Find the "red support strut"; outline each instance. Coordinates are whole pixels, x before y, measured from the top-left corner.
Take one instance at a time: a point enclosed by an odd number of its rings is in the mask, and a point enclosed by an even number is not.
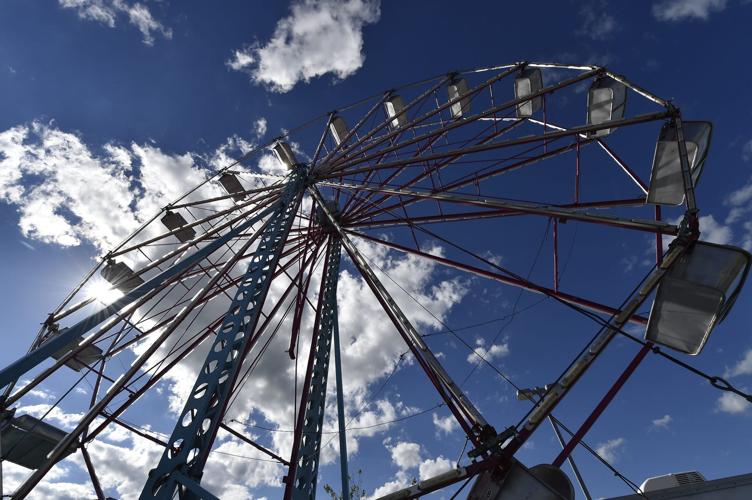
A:
[[[630,377],[651,349],[654,344],[646,342],[640,350],[617,380],[596,407],[590,415],[575,433],[564,448],[552,463],[555,467],[560,467],[576,446],[597,420],[624,384]]]

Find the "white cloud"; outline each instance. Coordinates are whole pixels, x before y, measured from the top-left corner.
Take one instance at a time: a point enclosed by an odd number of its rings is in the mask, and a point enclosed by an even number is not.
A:
[[[731,392],[726,392],[720,396],[717,401],[717,410],[725,413],[734,414],[740,414],[748,412],[752,405],[745,399]]]
[[[673,419],[669,414],[667,414],[662,417],[659,418],[652,421],[652,425],[656,428],[668,428]]]
[[[452,462],[448,459],[441,455],[434,459],[429,458],[424,460],[422,456],[422,449],[420,444],[412,442],[399,442],[392,446],[388,439],[385,444],[391,455],[392,461],[398,468],[394,478],[375,489],[371,499],[378,498],[408,486],[417,480],[425,480],[447,471],[453,468]],[[418,478],[410,470],[418,468]]]
[[[752,250],[752,221],[749,219],[752,214],[752,177],[743,186],[729,194],[724,201],[725,205],[729,207],[729,213],[725,220],[726,224],[732,224],[741,222],[741,235],[737,243],[748,250]],[[745,150],[748,146],[752,152],[752,140],[745,146]]]
[[[716,220],[713,215],[706,215],[699,218],[700,229],[701,233],[700,239],[708,242],[722,244],[727,244],[731,242],[733,236],[731,228],[717,221]]]
[[[31,389],[28,394],[31,396],[36,397],[40,399],[47,400],[53,399],[55,397],[46,391],[41,389]]]
[[[420,451],[421,451],[419,443],[407,442],[399,442],[389,449],[393,463],[401,469],[405,470],[419,466],[421,462]]]
[[[620,437],[606,441],[606,442],[598,444],[595,451],[602,458],[612,464],[617,461],[620,449],[625,443],[625,439]]]
[[[453,415],[449,415],[444,418],[439,417],[436,413],[433,413],[432,416],[433,423],[439,433],[449,434],[459,427],[459,425]]]
[[[484,339],[478,338],[476,341],[476,346],[473,353],[468,354],[467,358],[467,362],[473,364],[480,364],[484,363],[484,360],[490,362],[494,359],[498,358],[502,358],[508,355],[510,351],[507,343],[494,344],[487,348],[486,348]]]
[[[728,222],[724,224],[716,220],[712,213],[704,216],[699,217],[700,240],[720,244],[728,244],[733,242],[733,232],[731,227]],[[664,236],[663,240],[664,250],[673,240],[674,236]],[[683,218],[679,217],[669,221],[672,224],[679,224]],[[654,244],[651,239],[649,247],[649,253],[654,252]]]
[[[394,480],[387,482],[381,486],[376,488],[372,496],[368,497],[370,499],[374,499],[379,498],[403,488],[407,487],[410,483],[410,482],[406,474],[401,472],[396,475]]]
[[[583,3],[579,11],[579,15],[581,19],[581,26],[577,33],[595,40],[603,40],[609,38],[618,28],[616,18],[608,12],[608,3],[602,0]]]
[[[724,377],[728,378],[737,376],[742,375],[752,375],[752,349],[750,349],[745,353],[744,357],[731,368],[726,370]]]
[[[422,481],[431,478],[448,471],[453,468],[451,461],[442,456],[440,456],[434,459],[428,459],[422,462],[419,466],[419,479]]]
[[[752,139],[748,141],[742,146],[742,156],[744,161],[750,161],[752,158]]]
[[[361,67],[365,58],[363,51],[363,29],[365,25],[377,22],[380,16],[380,0],[297,0],[292,4],[290,16],[280,20],[271,39],[264,45],[253,45],[235,51],[227,64],[232,70],[248,72],[254,81],[277,92],[288,92],[300,81],[308,82],[312,78],[332,73],[341,80],[351,75]]]
[[[747,183],[742,186],[728,195],[724,202],[730,209],[729,213],[726,219],[726,224],[730,224],[743,221],[741,225],[742,233],[739,244],[748,250],[752,250],[752,223],[749,219],[750,214],[752,214],[752,178]],[[752,152],[752,140],[744,148],[748,147]]]
[[[254,122],[254,131],[256,135],[259,139],[265,135],[267,131],[267,118],[261,117]]]
[[[662,21],[679,21],[689,19],[698,19],[707,20],[711,13],[723,11],[727,5],[727,0],[665,0],[653,6],[652,11],[655,18]]]
[[[36,121],[0,132],[0,200],[15,206],[19,214],[19,226],[23,235],[30,239],[66,247],[90,243],[103,253],[112,248],[167,203],[206,177],[206,173],[196,165],[191,154],[170,155],[153,146],[132,144],[129,148],[108,143],[98,155],[76,135],[56,128],[51,124]],[[207,187],[203,194],[222,194]],[[140,168],[132,169],[134,161]]]
[[[0,201],[15,207],[20,215],[19,225],[29,238],[57,245],[93,244],[103,254],[171,199],[206,178],[203,163],[217,164],[231,158],[230,152],[251,146],[240,138],[230,138],[212,154],[204,158],[194,153],[168,153],[153,144],[107,145],[99,149],[85,144],[82,138],[46,123],[35,122],[0,132]],[[368,400],[369,388],[394,370],[395,360],[407,349],[363,279],[344,269],[341,274],[338,291],[347,417],[352,418],[351,427],[369,427],[413,411],[397,399]],[[460,301],[467,290],[455,279],[436,280],[433,262],[360,241],[357,246],[377,266],[403,286],[406,292],[376,271],[414,325],[422,332],[441,327],[452,307]],[[288,317],[225,419],[255,419],[267,426],[290,429],[295,367],[286,354],[290,322]],[[103,483],[123,497],[137,496],[149,469],[155,465],[161,451],[142,439],[126,438],[122,431],[110,430],[90,447]],[[230,458],[213,453],[207,466],[206,486],[221,497],[248,498],[250,488],[259,485],[278,486],[281,475],[275,464]],[[187,356],[159,383],[167,427],[181,407],[210,346],[202,344]],[[289,456],[292,435],[281,432],[260,436],[262,444],[283,456]],[[348,432],[348,453],[357,453],[359,440],[387,432],[389,425]],[[225,312],[228,303],[217,300],[208,303],[190,333]],[[334,384],[329,385],[324,429],[336,429]],[[219,450],[244,456],[255,453],[220,435]],[[76,413],[52,412],[51,420],[67,429],[81,417]],[[274,281],[267,300],[269,305],[277,301],[289,282],[282,278]],[[338,442],[335,438],[322,448],[322,465],[337,458]],[[301,347],[310,342],[313,315],[307,312],[303,319]],[[41,415],[50,405],[26,404],[26,410]],[[223,193],[211,184],[197,196],[208,197]],[[398,453],[400,463],[419,465],[406,451]],[[177,339],[168,339],[154,357],[168,353]],[[35,213],[37,200],[49,200],[42,217]],[[413,296],[440,319],[436,319],[409,297]],[[56,217],[57,231],[50,225],[48,217]],[[311,290],[318,290],[318,275],[312,281]],[[133,350],[137,354],[147,347],[142,343]],[[222,483],[213,482],[212,477],[223,478]],[[441,254],[439,246],[429,251]]]
[[[155,40],[154,34],[158,33],[167,39],[172,39],[172,30],[155,19],[148,7],[141,3],[124,0],[58,0],[59,5],[63,8],[75,10],[81,19],[98,22],[112,28],[116,27],[116,21],[121,14],[142,33],[144,44],[152,46]]]
[[[40,419],[46,414],[45,421],[52,421],[66,429],[72,428],[81,418],[84,414],[72,414],[64,412],[59,406],[54,406],[47,404],[37,404],[33,405],[21,406],[17,409],[17,414],[28,414]]]

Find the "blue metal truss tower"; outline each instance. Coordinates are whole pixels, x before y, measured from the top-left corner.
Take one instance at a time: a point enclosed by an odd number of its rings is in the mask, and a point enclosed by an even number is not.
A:
[[[293,168],[281,198],[281,203],[262,230],[258,246],[253,255],[244,279],[238,287],[229,310],[216,336],[158,465],[150,473],[141,495],[141,499],[171,499],[177,490],[184,498],[217,498],[200,486],[204,465],[207,459],[245,356],[252,345],[253,335],[276,268],[301,200],[307,176],[306,166],[298,165]]]
[[[295,440],[291,462],[291,470],[288,476],[285,497],[295,500],[311,500],[315,498],[325,403],[330,356],[332,350],[333,336],[337,327],[337,287],[341,249],[340,241],[335,232],[330,238],[326,259],[325,274],[321,288],[323,292],[319,298],[319,316],[316,320],[318,328],[314,327],[314,337],[312,357],[313,363],[310,378],[304,391],[308,401],[303,400],[298,425],[302,424],[302,431],[298,433]],[[341,383],[338,379],[338,393],[341,394]],[[341,450],[344,456],[342,460],[346,460],[346,450]],[[343,417],[340,407],[340,422]],[[290,484],[290,477],[294,478]]]

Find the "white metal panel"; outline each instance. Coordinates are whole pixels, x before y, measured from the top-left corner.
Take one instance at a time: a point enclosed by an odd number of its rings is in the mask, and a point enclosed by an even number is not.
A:
[[[678,205],[683,202],[685,193],[677,137],[676,125],[670,121],[662,127],[656,147],[654,155],[648,199],[648,203],[670,205]],[[709,122],[683,122],[683,128],[687,153],[687,158],[691,171],[693,183],[696,185],[699,179],[709,147],[712,127]]]
[[[405,107],[404,102],[402,97],[398,95],[391,95],[384,103],[386,113],[389,118],[392,118],[389,125],[394,129],[396,129],[407,124],[407,113],[401,113]]]
[[[463,78],[458,78],[453,80],[448,86],[448,96],[450,101],[460,98],[459,100],[450,106],[451,114],[453,118],[460,118],[470,113],[470,105],[471,101],[469,97],[461,98],[468,93],[468,86],[467,81]]]
[[[347,126],[343,118],[339,116],[334,116],[330,122],[329,127],[332,137],[336,144],[340,145],[347,135],[348,131]]]
[[[594,81],[589,90],[588,95],[587,125],[598,125],[623,118],[626,104],[626,87],[621,83],[608,77],[603,77]],[[591,133],[589,135],[599,137],[607,135],[614,131],[616,128],[604,128]]]
[[[543,87],[541,70],[537,68],[525,68],[515,80],[515,98],[520,99],[540,91]],[[538,96],[518,104],[516,108],[517,117],[529,117],[542,108],[543,96]]]

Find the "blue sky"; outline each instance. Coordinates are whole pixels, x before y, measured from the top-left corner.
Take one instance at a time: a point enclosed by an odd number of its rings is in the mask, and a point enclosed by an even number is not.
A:
[[[740,0],[665,0],[654,2],[561,1],[540,3],[412,1],[344,0],[199,2],[110,0],[4,1],[0,9],[0,235],[4,340],[0,361],[5,365],[24,353],[42,321],[103,253],[136,228],[139,222],[240,152],[330,110],[403,84],[456,70],[529,60],[604,65],[681,107],[684,117],[714,122],[713,146],[697,193],[705,239],[752,248],[752,141],[748,59],[750,4]],[[749,471],[750,407],[651,354],[585,439],[634,482],[663,473],[697,469],[711,479]],[[344,368],[351,368],[350,415],[368,403],[353,426],[365,427],[430,408],[438,402],[415,363],[403,362],[377,394],[403,347],[348,262],[344,264],[340,286],[342,335],[352,343]],[[543,385],[557,375],[596,329],[593,323],[537,295],[522,294],[516,308],[523,311],[499,334],[500,321],[457,332],[521,386]],[[361,485],[371,494],[441,470],[457,460],[465,440],[443,407],[400,423],[360,431],[351,444],[351,470],[362,469]],[[615,306],[647,271],[651,241],[643,234],[568,223],[559,227],[566,268],[561,288]],[[503,318],[514,310],[518,290],[366,246],[370,258],[453,329]],[[551,234],[546,221],[531,218],[497,225],[484,221],[437,228],[438,232],[541,282],[550,283]],[[751,296],[747,288],[700,356],[688,360],[708,373],[727,376],[737,386],[752,390]],[[132,497],[157,456],[147,441],[112,430],[93,453],[100,462],[117,464],[101,476],[109,495]],[[229,455],[217,455],[205,478],[226,498],[279,497],[281,468]],[[556,415],[574,429],[637,350],[631,342],[618,339]],[[515,423],[526,409],[508,386],[487,368],[479,368],[463,387],[498,430]],[[594,497],[628,494],[628,488],[581,449],[574,453]],[[80,460],[69,459],[42,485],[39,496],[91,491]],[[281,397],[262,391],[263,375],[255,389],[269,399],[266,406],[248,401],[244,418],[264,427],[288,429]],[[429,343],[460,381],[472,366],[466,349],[447,335],[436,335]],[[551,461],[559,450],[550,429],[542,426],[518,457],[528,465]],[[530,170],[504,196],[553,194],[559,179]],[[174,421],[153,395],[131,419],[167,435]],[[626,157],[648,151],[641,172],[648,172],[656,132],[652,129],[644,134],[613,139]],[[40,411],[71,384],[64,376],[22,402],[29,411]],[[583,189],[592,200],[623,194],[607,174],[594,173]],[[438,332],[444,327],[403,294],[397,298],[423,332]],[[52,418],[55,425],[69,428],[85,397],[73,395]],[[283,433],[249,429],[260,442],[286,455],[290,444]],[[339,485],[335,448],[328,446],[319,484]],[[191,378],[190,364],[160,389],[180,411],[181,378]],[[258,456],[239,442],[223,437],[225,453]],[[409,233],[395,229],[380,233],[398,242],[411,242]],[[17,484],[26,472],[6,467],[6,483]],[[112,458],[119,454],[132,462],[130,469]],[[544,251],[534,259],[542,238]]]

